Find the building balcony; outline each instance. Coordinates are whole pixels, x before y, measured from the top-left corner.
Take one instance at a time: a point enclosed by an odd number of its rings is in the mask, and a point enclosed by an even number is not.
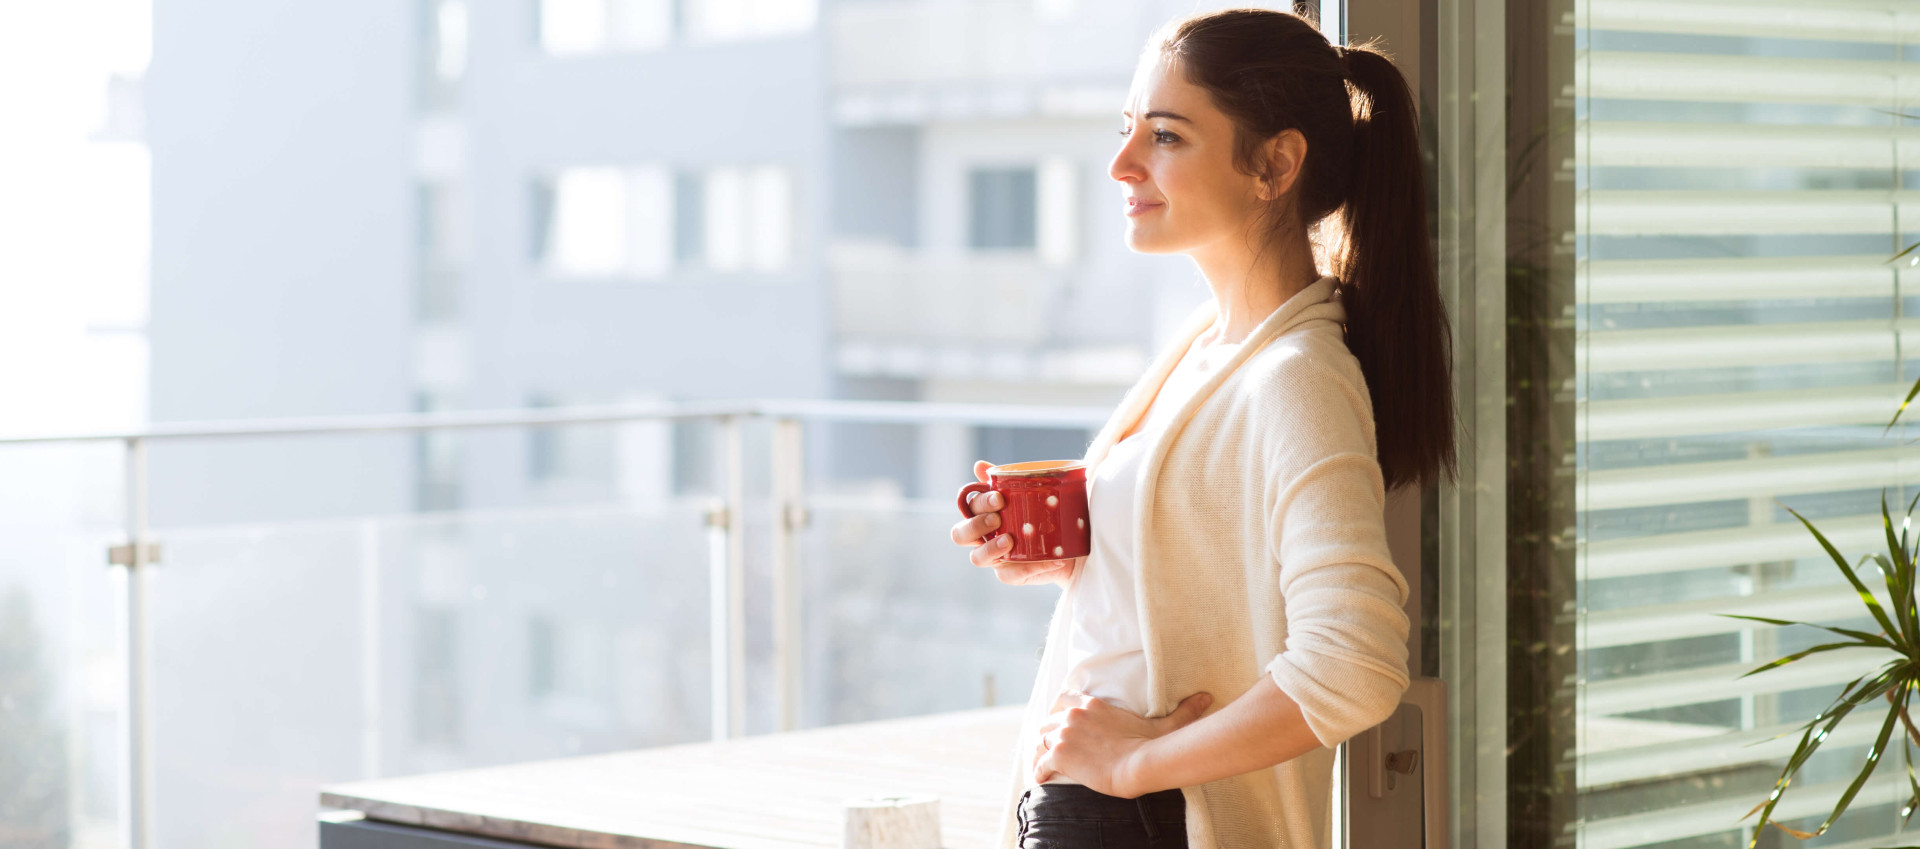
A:
[[[959,2],[858,0],[833,4],[826,24],[836,119],[844,124],[913,123],[934,120],[1035,116],[1081,117],[1110,115],[1128,90],[1128,72],[1141,46],[1133,29],[1095,15],[1074,16],[1059,3],[1035,3],[1030,0],[978,0]]]
[[[1136,346],[1078,338],[1070,323],[1080,272],[1071,265],[1049,262],[1033,251],[983,251],[941,257],[884,244],[836,243],[829,250],[836,366],[842,374],[908,378],[981,379],[1022,382],[1130,384],[1146,366],[1147,352]]]

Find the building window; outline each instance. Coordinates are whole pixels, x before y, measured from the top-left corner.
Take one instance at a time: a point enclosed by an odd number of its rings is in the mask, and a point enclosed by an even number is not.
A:
[[[969,247],[979,249],[1034,249],[1037,241],[1036,173],[1034,167],[973,169],[969,174],[968,206],[969,210]]]
[[[534,182],[530,199],[534,262],[553,275],[578,277],[603,276],[661,277],[678,266],[722,272],[774,272],[786,269],[791,261],[795,217],[791,171],[782,165],[719,166],[713,168],[672,172],[660,167],[571,167]]]
[[[1041,163],[1038,170],[1035,201],[1036,213],[1035,242],[1040,258],[1049,265],[1065,265],[1073,259],[1078,247],[1077,231],[1080,206],[1077,194],[1078,181],[1074,161],[1065,157],[1049,157]]]
[[[549,273],[560,276],[626,276],[649,278],[663,276],[671,266],[669,246],[673,245],[674,199],[673,182],[664,168],[577,167],[562,169],[550,177],[534,181],[531,202],[534,261]]]
[[[686,32],[689,39],[700,41],[721,41],[775,37],[805,32],[814,26],[817,16],[817,0],[682,0],[686,16]]]
[[[666,46],[672,39],[674,28],[674,0],[538,0],[536,22],[539,43],[546,53],[557,56],[578,55],[620,50],[651,50]]]
[[[701,202],[696,210],[688,206],[689,220],[698,219],[700,259],[706,267],[718,271],[778,271],[786,266],[790,252],[792,220],[791,181],[787,169],[775,166],[711,168],[699,177]]]
[[[428,323],[453,319],[459,314],[461,272],[467,256],[464,196],[459,184],[448,181],[427,181],[419,185],[417,195],[417,270],[416,313],[420,322]]]
[[[416,0],[420,12],[418,24],[422,39],[418,71],[419,94],[423,112],[447,108],[457,104],[459,84],[465,73],[468,56],[468,12],[465,0]]]
[[[704,247],[706,218],[705,213],[706,201],[702,174],[696,171],[682,171],[675,174],[673,185],[675,247],[674,258],[678,263],[698,263],[706,252]]]

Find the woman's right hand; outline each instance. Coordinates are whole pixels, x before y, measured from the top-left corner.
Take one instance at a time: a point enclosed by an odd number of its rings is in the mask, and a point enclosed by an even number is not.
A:
[[[999,581],[1012,585],[1024,585],[1040,583],[1053,583],[1065,588],[1070,581],[1076,565],[1082,558],[1024,562],[1004,560],[1011,546],[1011,537],[1003,534],[992,542],[983,544],[983,536],[998,529],[1000,522],[999,511],[1005,507],[1004,497],[997,491],[988,490],[968,496],[969,509],[976,514],[955,524],[952,530],[952,539],[956,544],[974,547],[969,559],[976,566],[994,568]],[[975,462],[974,471],[977,479],[983,483],[989,482],[987,471],[993,465],[983,460]]]

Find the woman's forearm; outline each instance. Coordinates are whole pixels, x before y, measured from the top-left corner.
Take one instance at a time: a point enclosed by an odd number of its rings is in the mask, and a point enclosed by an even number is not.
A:
[[[1270,675],[1263,674],[1254,686],[1225,707],[1172,732],[1153,739],[1136,749],[1127,773],[1129,797],[1172,788],[1191,787],[1283,763],[1322,745],[1307,724],[1299,705],[1281,690]]]

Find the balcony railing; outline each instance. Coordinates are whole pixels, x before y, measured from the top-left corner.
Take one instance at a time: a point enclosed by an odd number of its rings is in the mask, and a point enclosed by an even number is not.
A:
[[[1088,11],[1095,7],[1080,3],[1078,16],[1067,4],[1034,3],[1029,0],[969,0],[957,3],[938,0],[852,0],[831,5],[826,26],[837,119],[848,124],[895,123],[1041,115],[1059,117],[1116,117],[1128,89],[1128,75],[1142,46],[1133,26]]]
[[[48,503],[0,520],[4,549],[55,602],[49,615],[0,617],[0,632],[53,662],[46,721],[65,732],[29,736],[67,740],[55,775],[71,845],[309,844],[314,787],[322,783],[742,735],[750,724],[769,730],[930,713],[1021,697],[1054,594],[1000,585],[949,542],[946,528],[958,517],[937,481],[925,499],[809,482],[807,455],[915,457],[914,429],[927,424],[949,441],[955,426],[1092,431],[1106,409],[834,401],[740,401],[153,425],[134,431],[0,437],[0,504]],[[597,428],[613,431],[590,445],[655,445],[678,429],[699,428],[713,467],[703,477],[683,459],[633,478],[691,478],[650,493],[619,485],[567,489],[582,503],[471,494],[461,510],[410,512],[409,444],[428,435],[465,440],[469,460],[513,457],[524,442],[544,475],[584,462],[533,434]],[[246,516],[240,524],[207,513],[151,524],[150,510],[181,514],[167,499],[203,501]],[[231,493],[257,485],[287,498],[292,517]],[[32,740],[0,740],[0,748],[30,752]],[[969,476],[963,459],[949,470],[955,487]],[[515,461],[477,463],[482,478]]]

